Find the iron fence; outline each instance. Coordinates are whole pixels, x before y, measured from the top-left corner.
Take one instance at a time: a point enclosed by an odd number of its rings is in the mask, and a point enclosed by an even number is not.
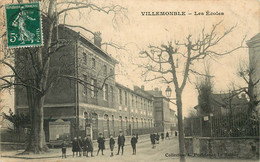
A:
[[[184,130],[185,136],[192,136],[211,137],[232,137],[253,136],[259,136],[259,121],[258,119],[253,117],[246,114],[234,114],[236,115],[220,116],[207,116],[199,117],[185,118],[184,121]]]

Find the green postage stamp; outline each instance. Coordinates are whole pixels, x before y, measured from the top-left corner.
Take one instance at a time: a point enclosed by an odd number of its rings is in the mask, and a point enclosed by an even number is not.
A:
[[[23,4],[11,4],[5,5],[6,10],[7,36],[7,43],[9,48],[30,47],[34,47],[41,46],[43,45],[42,28],[40,10],[40,3],[27,3]]]

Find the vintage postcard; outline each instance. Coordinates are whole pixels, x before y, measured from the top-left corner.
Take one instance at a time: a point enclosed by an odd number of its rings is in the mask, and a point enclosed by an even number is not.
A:
[[[170,161],[192,162],[209,161],[259,161],[260,77],[260,0],[133,0],[129,1],[113,0],[0,0],[0,133],[0,162],[19,161],[130,161]]]

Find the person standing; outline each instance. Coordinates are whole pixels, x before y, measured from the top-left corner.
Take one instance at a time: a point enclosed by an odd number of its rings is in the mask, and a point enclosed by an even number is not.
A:
[[[156,135],[156,140],[158,145],[159,143],[160,136],[158,132]]]
[[[114,156],[113,155],[113,151],[115,143],[115,141],[112,135],[110,135],[110,141],[109,142],[111,154],[110,157]]]
[[[104,138],[102,133],[98,134],[100,135],[97,141],[98,143],[98,149],[97,156],[98,156],[100,149],[102,153],[102,156],[103,154],[104,156],[103,151],[105,148],[105,138]]]
[[[164,133],[162,131],[161,136],[162,142],[164,139]]]
[[[78,144],[77,137],[74,137],[74,138],[72,142],[72,146],[73,158],[76,153],[76,156],[78,156]]]
[[[166,139],[169,139],[169,133],[167,131],[166,135]]]
[[[133,133],[133,137],[131,139],[131,143],[133,151],[133,155],[136,155],[136,147],[137,139],[135,135]]]
[[[87,138],[88,137],[84,137],[83,142],[83,156],[86,156],[87,146],[87,142],[86,144]]]
[[[61,145],[62,151],[61,149],[62,153],[62,159],[63,157],[66,158],[66,144],[64,140],[63,139],[63,143]]]
[[[155,140],[156,136],[157,135],[153,134],[152,135],[151,139],[152,145],[153,150],[156,146],[155,147],[155,142],[156,138]]]
[[[90,135],[87,135],[86,144],[86,148],[87,154],[86,152],[86,157],[88,157],[88,153],[91,152],[91,157],[95,157],[93,155],[93,145]]]
[[[79,156],[81,156],[83,151],[83,148],[82,150],[83,146],[83,142],[81,138],[81,136],[79,136],[78,139],[78,148]]]
[[[122,149],[122,156],[123,154],[124,148],[125,138],[121,131],[120,132],[118,138],[118,153],[115,155],[119,155],[120,149],[121,147]]]
[[[176,130],[175,132],[175,137],[177,137],[177,133],[178,134]]]

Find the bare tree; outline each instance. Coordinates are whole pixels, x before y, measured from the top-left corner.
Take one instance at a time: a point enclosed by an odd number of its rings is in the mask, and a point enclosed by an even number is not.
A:
[[[147,59],[147,64],[139,66],[145,69],[143,74],[145,77],[145,81],[149,81],[160,80],[165,83],[169,84],[173,84],[175,88],[176,101],[178,117],[179,141],[180,160],[185,162],[184,140],[183,127],[182,104],[182,95],[190,73],[198,75],[203,75],[194,69],[194,67],[199,61],[204,59],[208,57],[221,56],[229,54],[243,46],[242,45],[244,40],[236,47],[224,52],[217,50],[219,43],[234,30],[235,26],[234,26],[224,31],[221,35],[217,34],[217,28],[220,27],[221,22],[213,25],[211,30],[209,32],[205,32],[205,29],[202,30],[198,37],[193,37],[191,33],[186,37],[186,41],[182,43],[175,41],[175,43],[170,42],[157,46],[149,45],[147,50],[140,51],[140,57]],[[178,56],[181,56],[181,61]],[[180,50],[183,49],[183,51]]]
[[[82,84],[88,88],[95,87],[95,90],[102,90],[103,85],[110,76],[110,75],[103,79],[100,86],[94,85],[75,75],[71,75],[71,65],[65,60],[69,58],[61,55],[56,68],[50,68],[54,57],[53,56],[58,54],[61,49],[71,43],[60,39],[55,34],[55,30],[58,29],[58,18],[65,14],[65,15],[74,10],[87,9],[91,12],[95,11],[114,15],[112,21],[117,22],[117,16],[120,15],[126,16],[126,8],[119,5],[103,6],[96,5],[95,3],[88,1],[66,1],[46,0],[41,2],[44,6],[41,12],[43,19],[43,30],[45,41],[43,47],[19,49],[11,50],[3,47],[4,56],[0,61],[1,66],[9,68],[12,72],[12,74],[1,76],[1,90],[16,87],[23,87],[26,89],[31,125],[31,131],[29,144],[26,149],[26,151],[31,152],[38,153],[42,151],[46,151],[48,149],[45,142],[45,138],[43,126],[44,118],[43,108],[46,94],[63,79],[73,80]],[[30,2],[36,2],[39,0],[30,0]],[[2,38],[7,34],[1,33]],[[23,1],[17,0],[18,4]],[[5,39],[3,39],[3,43],[4,45]],[[5,25],[3,22],[3,29]]]

